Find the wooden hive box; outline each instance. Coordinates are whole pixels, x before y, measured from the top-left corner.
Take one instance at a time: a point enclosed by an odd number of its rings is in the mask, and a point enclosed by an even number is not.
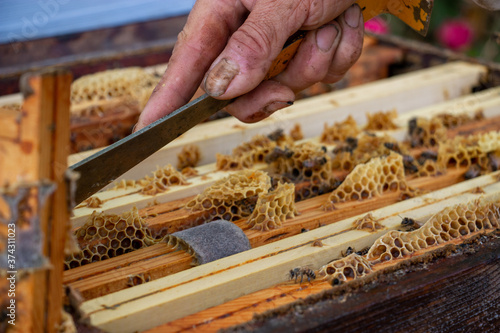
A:
[[[485,66],[456,62],[306,99],[257,124],[242,124],[229,118],[199,125],[124,175],[123,179],[73,210],[71,224],[84,251],[66,259],[67,270],[63,273],[63,283],[69,292],[66,300],[81,319],[80,328],[90,325],[109,332],[162,331],[321,331],[440,331],[473,330],[493,331],[498,327],[499,271],[498,259],[499,173],[496,169],[500,120],[500,90],[496,88],[472,93],[488,73]],[[260,231],[250,214],[241,219],[236,212],[230,216],[247,237],[253,249],[205,264],[193,266],[193,256],[185,249],[171,246],[164,237],[180,230],[193,228],[217,217],[217,213],[187,209],[189,202],[230,176],[241,174],[239,170],[219,170],[228,159],[251,168],[249,179],[268,174],[293,184],[296,198],[294,217],[265,224],[270,230]],[[201,153],[198,165],[183,175],[166,164],[176,166],[182,149],[189,146]],[[270,146],[262,145],[248,155],[235,156],[234,148],[252,140],[257,135]],[[254,196],[246,197],[249,211],[279,194],[271,194],[259,201]],[[279,130],[286,134],[296,131],[298,124],[303,137],[294,141],[279,135]],[[351,142],[373,144],[359,156]],[[273,138],[280,138],[295,155],[286,155],[284,145],[278,150]],[[173,176],[183,180],[172,186],[164,186]],[[290,174],[279,174],[290,164],[287,159],[293,160]],[[86,155],[70,156],[70,164]],[[402,224],[412,220],[414,226]],[[333,142],[324,141],[333,135]]]

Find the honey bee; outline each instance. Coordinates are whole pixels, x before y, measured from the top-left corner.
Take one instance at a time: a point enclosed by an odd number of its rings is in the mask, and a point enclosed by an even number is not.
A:
[[[283,129],[279,128],[267,135],[267,137],[272,141],[277,141],[281,139],[284,136]]]
[[[357,147],[358,143],[358,139],[356,138],[351,137],[347,137],[345,141],[345,144],[341,144],[334,148],[333,153],[336,154],[340,153],[341,152],[347,152],[352,153]]]
[[[367,248],[363,248],[362,250],[356,252],[356,254],[362,256],[367,254],[370,248],[371,247],[365,247]]]
[[[385,142],[384,145],[387,149],[391,150],[399,154],[401,154],[401,151],[399,147],[398,143],[390,142]]]
[[[300,280],[299,284],[303,282],[304,277],[307,277],[308,282],[310,282],[316,278],[316,274],[315,273],[312,269],[305,267],[298,267],[289,271],[289,276],[290,280],[294,280],[296,284],[298,279],[300,276]]]
[[[473,165],[472,164],[466,172],[465,171],[464,177],[466,180],[475,178],[481,175],[481,169],[478,165],[474,164]]]
[[[353,248],[352,247],[348,247],[346,250],[341,252],[342,257],[346,257],[355,252]]]
[[[418,168],[417,167],[413,162],[414,162],[414,158],[412,156],[408,155],[403,155],[403,161],[404,169],[411,173],[415,173],[418,172]]]
[[[489,153],[488,152],[488,156],[490,164],[491,171],[496,171],[500,169],[500,157],[498,156],[493,152]]]
[[[411,147],[414,148],[422,145],[423,144],[423,140],[424,130],[420,127],[418,126],[417,122],[417,118],[413,118],[409,121],[408,128],[408,135],[409,133]]]
[[[309,159],[303,161],[302,165],[306,168],[313,168],[319,166],[321,166],[327,163],[327,161],[326,157],[322,156],[321,157],[317,157]]]
[[[412,231],[417,229],[421,227],[420,226],[414,219],[407,217],[402,217],[400,216],[402,220],[401,222],[401,226],[405,228],[406,231]]]
[[[435,151],[429,150],[425,150],[427,151],[423,151],[420,155],[421,158],[426,159],[430,159],[436,161],[437,161],[438,153]]]
[[[312,244],[312,246],[317,247],[323,247],[324,245],[321,240],[315,240]]]
[[[286,147],[283,149],[279,147],[275,147],[272,152],[266,155],[264,159],[265,162],[269,164],[279,159],[280,158],[290,158],[294,155],[294,151],[289,149],[290,148]]]

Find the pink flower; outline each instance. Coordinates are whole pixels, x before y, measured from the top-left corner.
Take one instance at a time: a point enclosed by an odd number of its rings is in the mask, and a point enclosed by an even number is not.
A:
[[[385,34],[389,33],[389,27],[386,21],[383,19],[379,17],[375,17],[365,22],[365,31],[377,34]]]
[[[472,28],[469,23],[463,20],[456,19],[452,19],[443,22],[440,26],[437,31],[437,38],[440,43],[444,46],[452,50],[458,51],[463,50],[469,47],[473,41],[474,37],[474,33]]]

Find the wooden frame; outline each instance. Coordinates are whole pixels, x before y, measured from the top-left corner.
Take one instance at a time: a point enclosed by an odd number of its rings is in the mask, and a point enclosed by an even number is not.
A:
[[[218,311],[218,307],[207,309],[242,294],[247,294],[286,281],[288,269],[308,263],[317,268],[333,257],[338,257],[347,246],[362,247],[370,245],[379,235],[399,226],[401,219],[397,214],[402,213],[413,218],[422,219],[446,206],[469,200],[479,195],[469,193],[479,187],[488,195],[493,195],[499,192],[497,173],[462,183],[419,197],[374,211],[374,215],[383,221],[384,231],[373,233],[349,230],[355,216],[309,232],[256,248],[247,252],[221,260],[215,263],[193,268],[141,285],[87,301],[82,306],[82,310],[90,316],[91,322],[102,328],[113,331],[142,330],[176,318],[183,318],[158,328],[169,329],[189,326],[190,319],[199,315],[193,314],[205,308],[208,314]],[[427,116],[450,110],[455,113],[466,111],[472,114],[481,109],[487,117],[497,116],[498,88],[488,91],[402,114],[396,123],[403,124],[411,117],[423,113]],[[183,195],[171,193],[165,194],[165,203]],[[331,287],[324,284],[306,292],[317,292]],[[190,190],[197,192],[208,184],[197,184]],[[319,239],[323,243],[324,247],[314,247],[310,244]],[[309,105],[306,101],[301,107],[309,106],[314,115],[314,98]],[[402,130],[390,134],[402,138]],[[453,81],[455,91],[465,92],[455,86],[458,81]],[[275,119],[270,127],[277,128]],[[233,131],[247,132],[248,128]],[[301,119],[295,112],[294,119]],[[265,132],[263,124],[259,132]],[[361,116],[361,106],[357,115]],[[194,315],[185,317],[189,312]],[[463,75],[470,80],[470,75]],[[290,127],[294,124],[284,123]],[[324,96],[323,102],[329,98]],[[358,110],[356,105],[354,111]]]
[[[15,298],[18,304],[16,326],[12,326],[21,331],[38,331],[55,332],[60,325],[63,297],[62,278],[65,242],[69,226],[69,208],[66,201],[67,193],[64,174],[67,167],[67,143],[69,139],[69,85],[73,78],[68,72],[60,71],[41,74],[26,75],[24,78],[23,91],[25,98],[21,112],[9,114],[0,114],[0,122],[5,128],[18,129],[0,138],[0,183],[3,187],[1,192],[5,195],[10,191],[17,191],[24,187],[30,189],[27,199],[27,206],[22,213],[32,222],[30,226],[23,225],[22,219],[10,222],[16,225],[15,234],[18,239],[16,248],[14,268],[9,266],[9,271],[16,270],[17,295]],[[30,247],[29,241],[34,243],[41,238],[43,242],[38,250],[41,255],[48,258],[49,263],[41,266],[23,265],[22,247]],[[55,191],[46,203],[41,198],[45,182],[50,182],[55,185]],[[23,209],[18,207],[7,207],[3,201],[0,206],[2,216],[14,216],[12,209]],[[21,238],[23,232],[31,230],[36,233]],[[20,266],[18,270],[16,264]]]
[[[401,220],[398,214],[421,220],[449,205],[465,202],[480,196],[478,187],[486,198],[495,197],[500,193],[499,172],[443,188],[412,199],[387,206],[394,198],[387,196],[364,203],[384,228],[374,232],[351,229],[353,221],[366,214],[354,215],[356,203],[338,204],[338,213],[347,208],[352,210],[350,216],[307,232],[273,242],[260,241],[254,249],[204,265],[188,269],[190,257],[181,251],[172,254],[172,249],[162,245],[140,252],[128,254],[128,258],[148,261],[154,251],[159,258],[169,258],[170,264],[180,266],[180,271],[144,284],[85,301],[79,308],[88,316],[92,324],[109,331],[132,331],[148,329],[184,329],[201,322],[193,319],[200,314],[205,320],[215,313],[221,316],[239,302],[243,303],[241,296],[246,295],[245,304],[251,304],[253,298],[261,301],[267,290],[275,296],[277,290],[286,290],[287,301],[281,300],[279,304],[287,304],[295,298],[331,289],[330,285],[321,282],[312,284],[308,290],[287,283],[289,268],[306,265],[316,268],[339,256],[349,246],[360,248],[369,246],[381,235],[400,226]],[[299,103],[294,108],[262,124],[245,127],[229,126],[224,138],[265,133],[270,129],[280,127],[287,130],[297,122],[305,122],[303,128],[309,140],[313,140],[326,117],[332,110],[332,97],[337,110],[350,109],[361,124],[363,112],[383,110],[393,96],[400,96],[401,114],[397,122],[403,127],[409,117],[423,113],[429,115],[450,109],[458,113],[464,110],[474,114],[480,107],[487,117],[495,117],[500,101],[498,88],[438,105],[423,106],[466,94],[486,72],[484,67],[466,64],[451,64],[431,71],[389,80],[380,85],[374,84],[362,89],[334,93]],[[53,142],[54,152],[42,151],[43,159],[54,158],[59,167],[47,173],[61,184],[49,211],[60,214],[53,220],[67,221],[67,212],[60,209],[66,196],[62,173],[66,168],[66,152],[47,131],[51,120],[64,111],[68,104],[63,99],[55,103],[53,89],[60,89],[68,83],[68,76],[54,79],[49,76],[42,76],[47,82],[48,91],[25,108],[37,105],[44,112],[55,112],[41,125],[43,142]],[[211,165],[199,169],[213,179],[207,182],[197,181],[187,188],[180,188],[147,200],[151,202],[161,197],[156,206],[168,205],[175,199],[179,199],[176,205],[209,185],[216,177]],[[52,273],[56,278],[39,277],[50,284],[45,291],[42,287],[38,291],[44,296],[54,294],[51,306],[47,322],[38,325],[49,325],[49,330],[60,321],[56,312],[60,307],[62,297],[60,288],[61,274],[58,267]],[[58,227],[50,231],[52,242],[48,251],[53,262],[61,262],[65,224],[58,221]],[[308,223],[321,223],[321,219],[331,218],[328,214],[315,220],[308,218],[315,213],[305,213],[318,208],[323,196],[303,204],[303,216],[296,219]],[[125,203],[123,198],[117,199],[115,208],[103,207],[108,212],[121,211],[137,202],[133,194],[129,194]],[[412,112],[403,97],[413,95],[430,97],[426,101],[422,99],[415,104],[423,108]],[[447,174],[450,184],[458,181],[465,170],[458,169]],[[98,195],[111,198],[127,193],[113,190]],[[83,214],[73,219],[74,228],[82,224]],[[56,132],[55,137],[67,143],[67,134]],[[175,156],[174,150],[164,149],[160,156]],[[33,318],[44,313],[35,301],[36,314]],[[371,104],[373,95],[385,94],[377,97],[380,104]],[[403,134],[401,129],[390,134],[401,139]],[[111,264],[106,275],[111,278],[115,273]],[[210,140],[204,140],[213,145],[220,138],[214,137]],[[214,323],[210,329],[227,327],[227,323],[220,326]],[[309,114],[300,114],[300,109],[308,107]],[[327,122],[343,118],[337,114]],[[150,163],[143,171],[155,169]],[[209,124],[199,127],[209,131]],[[319,240],[323,246],[313,246]],[[248,231],[260,237],[256,231]],[[55,123],[65,122],[59,118]],[[442,186],[435,183],[434,189]],[[8,131],[8,136],[16,135]],[[160,209],[153,206],[150,210]],[[12,124],[12,116],[8,121]]]

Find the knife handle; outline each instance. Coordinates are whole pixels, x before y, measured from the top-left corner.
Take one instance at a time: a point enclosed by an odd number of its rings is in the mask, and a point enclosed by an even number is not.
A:
[[[289,62],[293,57],[297,51],[303,39],[306,35],[308,31],[300,30],[289,37],[280,53],[274,61],[273,61],[269,70],[265,77],[265,80],[269,79],[279,74],[286,69]]]
[[[364,22],[383,13],[390,13],[398,17],[415,30],[421,33],[426,33],[429,22],[430,13],[432,9],[433,0],[422,1],[420,0],[379,0],[375,1],[369,0],[357,0],[356,2],[362,10]],[[265,77],[266,80],[276,76],[284,70],[297,51],[301,43],[308,31],[300,30],[289,37],[279,55],[272,63],[270,69]],[[414,12],[419,13],[419,16],[415,16]]]
[[[287,65],[294,56],[298,49],[301,43],[305,37],[308,31],[303,30],[299,30],[288,38],[283,47],[277,58],[273,61],[269,70],[265,77],[265,80],[269,79],[279,74],[286,69]],[[363,2],[363,0],[359,0],[355,3]],[[377,15],[381,13],[381,11],[377,13]],[[374,13],[373,9],[371,13]],[[364,11],[365,8],[362,7]]]

